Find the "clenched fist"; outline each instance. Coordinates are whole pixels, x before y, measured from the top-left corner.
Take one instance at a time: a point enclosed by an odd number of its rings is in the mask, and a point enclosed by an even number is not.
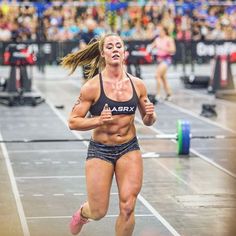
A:
[[[113,118],[112,119],[112,114],[111,110],[108,105],[109,104],[105,104],[105,105],[101,113],[99,118],[100,118],[101,125],[102,124],[104,124],[111,121]]]
[[[154,115],[154,104],[150,102],[148,98],[147,98],[144,100],[145,104],[145,109],[146,115],[150,115],[150,116]]]

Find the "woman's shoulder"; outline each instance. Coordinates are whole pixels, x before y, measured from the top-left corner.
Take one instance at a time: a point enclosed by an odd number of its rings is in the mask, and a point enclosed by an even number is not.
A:
[[[89,79],[84,83],[83,87],[87,88],[88,89],[92,89],[96,88],[99,84],[99,75],[94,76],[93,78]]]
[[[96,96],[99,90],[99,77],[97,74],[96,76],[91,79],[90,79],[84,83],[82,87],[81,88],[81,92],[82,90],[84,94],[85,92],[87,96],[90,97]]]
[[[140,89],[144,87],[145,85],[143,80],[142,79],[132,75],[133,74],[128,74],[133,83],[134,83],[135,87],[139,88]]]

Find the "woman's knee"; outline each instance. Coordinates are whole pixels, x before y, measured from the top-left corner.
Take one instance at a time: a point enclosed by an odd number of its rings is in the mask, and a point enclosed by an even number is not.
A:
[[[157,82],[160,82],[162,78],[162,74],[161,73],[157,71],[156,74],[156,78]]]
[[[131,196],[125,199],[121,200],[120,205],[120,213],[127,221],[134,212],[137,196],[133,195],[134,196]]]
[[[107,208],[97,207],[95,208],[90,208],[91,216],[90,218],[97,221],[98,220],[102,219],[106,214],[107,212]]]

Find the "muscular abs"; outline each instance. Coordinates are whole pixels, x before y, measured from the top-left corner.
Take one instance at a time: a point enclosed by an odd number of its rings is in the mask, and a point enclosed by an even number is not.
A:
[[[136,134],[135,128],[134,125],[134,115],[115,115],[112,120],[108,124],[100,126],[93,130],[93,134],[92,137],[94,141],[100,142],[107,145],[112,145],[125,143],[132,139]]]

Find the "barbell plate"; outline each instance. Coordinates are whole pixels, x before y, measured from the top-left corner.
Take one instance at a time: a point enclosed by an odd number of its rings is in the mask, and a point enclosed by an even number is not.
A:
[[[178,142],[177,143],[177,151],[179,155],[187,155],[189,154],[190,146],[190,125],[188,121],[180,120],[178,120],[177,125],[178,136],[177,137]]]
[[[190,146],[190,125],[188,121],[183,121],[182,124],[182,135],[183,139],[182,144],[183,148],[182,149],[182,155],[187,155],[189,154]]]
[[[182,122],[183,121],[179,120],[177,122],[177,153],[180,155],[182,152],[182,140],[183,142],[182,133]]]

